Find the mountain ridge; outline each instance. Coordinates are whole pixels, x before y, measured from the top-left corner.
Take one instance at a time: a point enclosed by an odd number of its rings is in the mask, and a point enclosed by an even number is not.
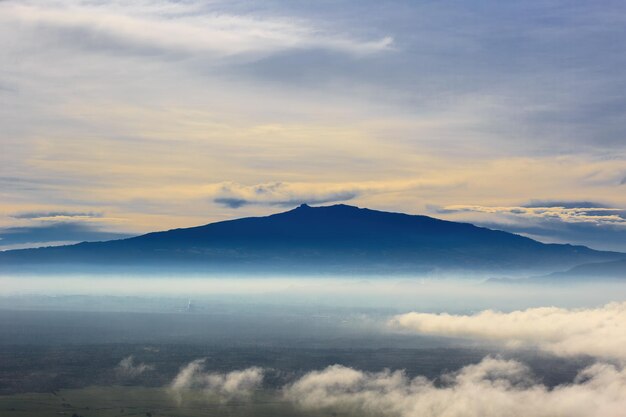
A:
[[[626,254],[598,251],[582,246],[546,244],[512,233],[420,215],[386,212],[342,204],[314,207],[304,204],[291,210],[266,216],[234,219],[192,227],[153,232],[130,238],[100,242],[83,242],[74,245],[0,252],[0,267],[17,269],[35,265],[79,265],[105,267],[138,267],[196,269],[209,272],[254,270],[291,272],[318,271],[345,273],[354,272],[405,273],[430,273],[434,271],[531,271],[535,270],[553,272],[585,263],[618,260]]]

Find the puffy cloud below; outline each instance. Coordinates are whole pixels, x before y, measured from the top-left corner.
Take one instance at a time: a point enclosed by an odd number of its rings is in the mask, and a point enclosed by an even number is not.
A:
[[[373,373],[364,372],[338,365],[329,367],[324,370],[311,372],[284,389],[285,397],[306,410],[333,409],[351,412],[357,415],[369,415],[415,417],[496,417],[504,416],[519,417],[583,417],[626,416],[626,371],[607,364],[596,364],[581,371],[573,383],[561,385],[551,389],[535,381],[529,369],[519,362],[487,357],[477,364],[467,366],[454,373],[444,375],[436,382],[420,376],[410,380],[402,371]]]
[[[181,369],[170,385],[170,390],[179,402],[183,400],[185,392],[191,390],[203,390],[207,395],[216,396],[220,399],[226,401],[233,399],[244,399],[252,394],[253,390],[257,389],[262,384],[264,373],[263,369],[255,367],[225,373],[206,372],[204,369],[205,359],[199,359],[189,363]]]
[[[121,360],[115,369],[116,373],[119,377],[126,378],[134,378],[139,376],[145,372],[149,371],[154,369],[154,366],[142,363],[135,364],[134,357],[131,355]]]
[[[391,326],[424,334],[458,337],[466,337],[503,342],[511,347],[524,346],[533,346],[548,352],[562,356],[589,355],[597,357],[626,361],[626,302],[608,304],[602,307],[590,309],[567,309],[552,307],[533,308],[506,313],[488,310],[472,315],[460,315],[420,313],[414,312],[395,316],[388,322]]]

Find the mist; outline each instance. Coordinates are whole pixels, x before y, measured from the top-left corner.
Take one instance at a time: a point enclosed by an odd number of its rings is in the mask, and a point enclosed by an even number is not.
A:
[[[75,276],[20,276],[2,275],[0,279],[0,307],[39,308],[52,307],[54,300],[49,297],[75,296],[96,297],[119,297],[114,309],[130,311],[140,308],[152,299],[190,299],[199,309],[204,302],[245,303],[276,305],[391,309],[400,313],[409,310],[431,312],[468,313],[491,308],[506,311],[543,306],[570,307],[590,307],[626,299],[626,282],[588,282],[572,283],[565,286],[554,284],[489,284],[482,280],[470,280],[453,277],[446,279],[428,279],[416,277],[318,277],[296,276],[292,277],[206,276],[87,275]],[[103,304],[96,301],[92,308],[107,309]],[[17,304],[15,297],[22,297]],[[160,310],[154,304],[151,309]],[[125,306],[125,297],[129,302]]]
[[[132,386],[153,390],[136,395],[141,400],[157,394],[162,412],[173,416],[190,407],[224,407],[224,414],[233,406],[256,413],[273,403],[271,415],[306,415],[329,412],[342,416],[377,415],[383,417],[494,417],[504,415],[524,417],[592,417],[619,416],[626,407],[626,376],[623,356],[626,286],[618,282],[577,283],[566,286],[531,284],[494,285],[483,280],[433,279],[402,277],[265,277],[235,276],[209,277],[117,276],[95,274],[87,276],[0,276],[0,354],[7,364],[20,363],[20,375],[4,391],[10,394],[72,388],[124,386],[130,394]],[[14,375],[0,364],[0,373]]]

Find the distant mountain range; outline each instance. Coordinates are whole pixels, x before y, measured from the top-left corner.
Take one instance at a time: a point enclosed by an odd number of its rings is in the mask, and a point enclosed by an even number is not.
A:
[[[524,281],[530,282],[551,282],[556,283],[564,281],[585,281],[591,278],[598,280],[608,280],[613,281],[617,280],[626,282],[626,259],[614,261],[589,263],[576,266],[565,271],[554,272],[544,276],[529,278]]]
[[[593,262],[575,266],[567,270],[554,272],[543,275],[527,277],[521,279],[501,278],[492,278],[487,281],[490,284],[504,285],[515,284],[557,284],[565,282],[614,281],[626,282],[626,259],[604,262]]]
[[[495,273],[518,274],[560,271],[587,263],[615,261],[626,258],[626,254],[593,250],[587,247],[558,244],[546,244],[514,234],[475,226],[471,224],[446,221],[425,216],[386,212],[341,205],[318,207],[302,205],[292,210],[264,217],[245,218],[208,224],[203,226],[150,233],[138,237],[102,242],[79,243],[74,245],[5,251],[0,253],[0,271],[67,271],[136,270],[225,273],[267,273],[378,274]]]

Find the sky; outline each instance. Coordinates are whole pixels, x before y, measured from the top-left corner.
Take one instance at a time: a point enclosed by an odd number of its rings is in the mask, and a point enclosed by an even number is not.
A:
[[[623,1],[417,1],[196,1],[4,0],[0,2],[0,250],[90,240],[99,240],[287,210],[302,203],[321,204],[345,203],[376,209],[427,215],[515,232],[546,242],[566,242],[626,252],[626,8]]]

